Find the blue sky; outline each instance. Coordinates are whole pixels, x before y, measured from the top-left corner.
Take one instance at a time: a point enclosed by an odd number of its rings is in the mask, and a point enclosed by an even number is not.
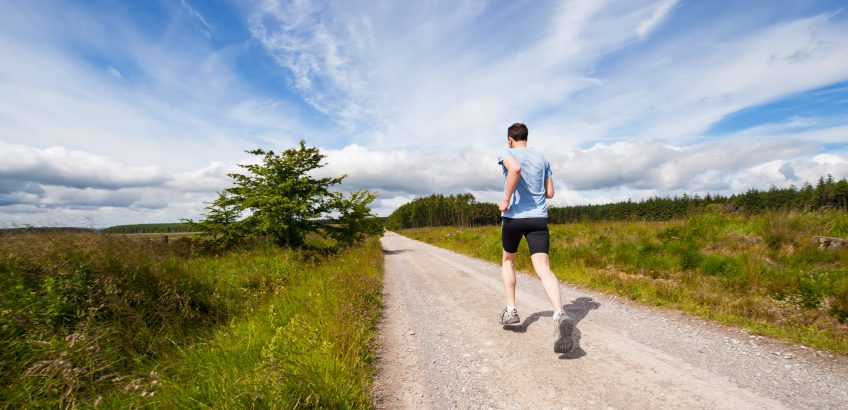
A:
[[[370,189],[380,193],[374,208],[383,215],[417,195],[472,192],[481,200],[496,201],[503,181],[494,159],[505,146],[505,128],[515,120],[528,123],[531,143],[551,160],[558,192],[554,205],[594,203],[687,193],[733,193],[756,187],[799,185],[827,174],[848,178],[848,12],[845,2],[648,0],[628,1],[489,1],[365,2],[152,0],[148,1],[8,1],[0,3],[0,225],[32,224],[106,226],[123,223],[170,221],[199,215],[203,204],[229,183],[225,174],[250,158],[243,150],[259,147],[282,150],[304,139],[328,155],[325,175],[348,174],[343,190]]]

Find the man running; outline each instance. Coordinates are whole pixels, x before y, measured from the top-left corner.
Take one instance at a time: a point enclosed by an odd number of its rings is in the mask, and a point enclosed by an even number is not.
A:
[[[558,280],[549,267],[549,232],[547,224],[547,209],[546,200],[554,197],[554,188],[550,165],[541,153],[527,146],[528,129],[524,123],[515,123],[508,128],[508,149],[499,157],[498,162],[502,167],[505,180],[504,200],[499,206],[502,216],[502,276],[506,293],[507,305],[501,313],[500,321],[501,325],[511,325],[519,322],[515,299],[516,276],[515,271],[515,258],[522,236],[526,238],[531,256],[531,260],[535,271],[540,278],[553,310],[553,319],[556,339],[554,350],[558,353],[565,353],[570,349],[571,339],[564,328],[568,328],[563,310]]]

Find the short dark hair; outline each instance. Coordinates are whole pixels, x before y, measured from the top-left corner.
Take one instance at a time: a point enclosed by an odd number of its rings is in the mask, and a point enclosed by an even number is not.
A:
[[[513,123],[508,129],[508,136],[512,138],[513,140],[518,141],[526,141],[528,137],[529,132],[527,126],[523,123]]]

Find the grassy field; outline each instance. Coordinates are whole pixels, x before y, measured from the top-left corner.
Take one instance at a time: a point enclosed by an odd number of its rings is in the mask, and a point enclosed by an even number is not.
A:
[[[155,240],[160,240],[164,237],[168,237],[170,241],[171,240],[182,238],[190,238],[193,236],[198,234],[198,232],[171,232],[167,233],[103,233],[109,235],[117,235],[124,236],[132,238],[141,238]]]
[[[162,245],[116,235],[62,234],[20,234],[0,236],[0,406],[12,408],[30,407],[173,408],[219,407],[228,408],[279,408],[310,407],[369,408],[370,385],[374,369],[372,350],[380,307],[382,252],[376,237],[359,247],[336,253],[258,248],[213,256],[182,256]]]
[[[848,353],[848,249],[822,250],[812,241],[815,235],[848,237],[848,215],[844,212],[821,212],[817,213],[775,213],[749,217],[710,213],[670,222],[603,222],[556,225],[551,227],[551,267],[562,280],[650,304],[678,309],[730,325],[746,328],[753,332],[807,345],[844,355]],[[500,227],[459,228],[441,227],[402,230],[403,235],[494,262],[501,261]],[[531,270],[526,244],[523,240],[517,261],[520,269]]]

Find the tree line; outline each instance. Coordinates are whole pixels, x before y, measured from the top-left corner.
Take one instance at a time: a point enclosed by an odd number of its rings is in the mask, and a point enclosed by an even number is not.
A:
[[[564,223],[582,221],[621,220],[668,220],[682,218],[707,211],[716,211],[752,215],[772,211],[815,211],[825,209],[835,209],[848,211],[848,181],[844,178],[837,180],[829,175],[818,179],[816,185],[805,183],[801,187],[773,188],[766,190],[750,189],[745,192],[728,196],[720,195],[687,195],[671,197],[655,197],[639,201],[627,201],[596,205],[580,205],[561,207],[548,207],[549,223]],[[494,225],[500,223],[500,213],[496,204],[477,202],[472,194],[449,195],[433,195],[416,199],[398,208],[386,219],[386,226],[390,229],[453,225],[459,226]]]
[[[121,234],[142,233],[166,233],[191,232],[191,226],[186,223],[150,223],[148,224],[134,224],[113,226],[100,231],[104,233],[117,233]]]
[[[500,212],[495,204],[477,202],[471,193],[445,196],[440,194],[419,198],[401,206],[385,219],[385,226],[390,229],[411,228],[418,227],[448,225],[465,226],[493,225],[498,223],[500,218]]]

